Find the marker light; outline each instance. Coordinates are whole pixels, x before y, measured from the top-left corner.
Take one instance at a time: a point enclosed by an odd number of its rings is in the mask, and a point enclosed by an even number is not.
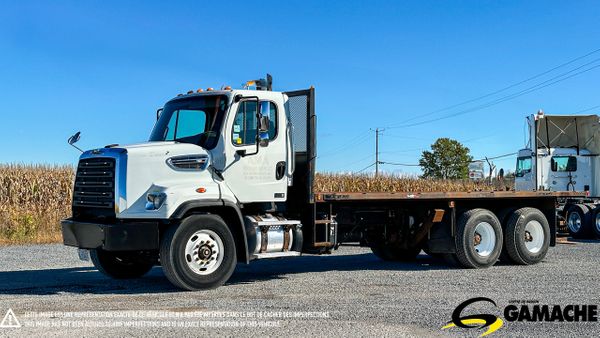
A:
[[[231,86],[226,86],[225,85],[224,90],[231,90]]]
[[[193,93],[193,90],[191,90],[187,92],[188,95]]]
[[[212,91],[215,90],[211,87],[209,87],[205,90],[208,91]]]
[[[196,92],[198,93],[203,92],[203,89],[200,88],[199,90],[198,88]]]

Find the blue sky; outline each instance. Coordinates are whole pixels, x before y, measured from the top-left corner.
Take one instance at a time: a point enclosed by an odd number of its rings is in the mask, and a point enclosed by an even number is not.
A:
[[[176,94],[191,89],[240,84],[270,72],[274,77],[274,90],[302,89],[314,84],[317,92],[319,171],[356,171],[374,162],[374,134],[368,128],[402,126],[405,120],[500,89],[600,48],[600,5],[595,1],[361,1],[330,2],[304,1],[202,2],[112,1],[35,2],[3,1],[0,16],[0,85],[2,133],[0,140],[0,162],[49,163],[75,163],[78,153],[65,143],[68,136],[79,129],[82,133],[81,147],[92,148],[112,143],[123,144],[147,140],[154,122],[156,109]],[[385,130],[381,138],[381,161],[417,164],[420,153],[439,137],[450,137],[466,143],[475,158],[512,153],[524,145],[524,117],[541,109],[553,114],[568,114],[600,104],[600,67],[569,79],[494,106],[431,123]],[[600,57],[598,52],[581,61],[493,97],[411,121],[416,122],[459,112],[543,81]],[[419,168],[383,165],[382,170],[415,173]],[[514,158],[497,161],[498,167],[513,168]]]

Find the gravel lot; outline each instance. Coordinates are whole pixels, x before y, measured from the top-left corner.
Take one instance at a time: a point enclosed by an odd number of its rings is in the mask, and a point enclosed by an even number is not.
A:
[[[55,245],[1,247],[0,252],[0,316],[12,307],[22,328],[0,328],[0,336],[88,336],[93,335],[116,336],[140,335],[149,336],[172,336],[176,334],[210,335],[295,336],[324,335],[347,336],[353,335],[372,336],[479,336],[483,331],[473,329],[440,329],[449,319],[456,305],[472,297],[488,297],[496,301],[500,310],[486,305],[483,312],[498,314],[512,300],[536,300],[544,304],[600,304],[599,281],[600,243],[589,241],[572,244],[560,244],[551,250],[545,261],[535,266],[518,266],[500,265],[484,270],[469,270],[450,268],[424,254],[413,264],[388,263],[380,261],[367,249],[355,247],[342,247],[332,255],[258,261],[250,265],[239,265],[230,282],[219,289],[202,292],[182,292],[169,285],[159,266],[143,279],[126,281],[110,280],[99,273],[88,263],[77,260],[76,249]],[[511,322],[505,324],[494,336],[560,337],[573,336],[600,336],[600,323],[521,323]],[[115,311],[138,310],[143,312],[122,314],[116,318]],[[231,327],[231,325],[260,325],[272,326],[250,327]],[[302,312],[305,318],[288,318]],[[169,318],[157,318],[156,314],[167,314]],[[175,316],[196,316],[196,318],[175,318]],[[82,311],[108,311],[97,314]],[[124,325],[120,327],[106,327],[108,325]],[[54,311],[71,312],[49,314]],[[89,327],[93,324],[105,327]]]

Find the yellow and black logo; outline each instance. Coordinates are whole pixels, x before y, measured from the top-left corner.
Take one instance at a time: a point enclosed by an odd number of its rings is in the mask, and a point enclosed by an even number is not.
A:
[[[478,302],[487,302],[497,306],[493,300],[483,297],[476,297],[468,300],[460,304],[452,313],[452,320],[441,329],[445,329],[455,327],[466,328],[487,329],[480,337],[488,335],[499,329],[503,324],[503,320],[497,316],[490,314],[477,314],[465,316],[462,316],[462,311],[469,305]]]

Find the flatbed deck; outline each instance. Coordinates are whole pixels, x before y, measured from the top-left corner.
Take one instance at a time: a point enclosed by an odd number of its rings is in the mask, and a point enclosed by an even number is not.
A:
[[[471,192],[361,192],[321,192],[315,193],[315,202],[345,201],[354,201],[377,200],[385,201],[394,200],[431,200],[454,199],[492,199],[496,198],[507,199],[537,198],[544,197],[567,198],[580,198],[588,196],[586,192],[564,192],[542,191],[475,191]]]

